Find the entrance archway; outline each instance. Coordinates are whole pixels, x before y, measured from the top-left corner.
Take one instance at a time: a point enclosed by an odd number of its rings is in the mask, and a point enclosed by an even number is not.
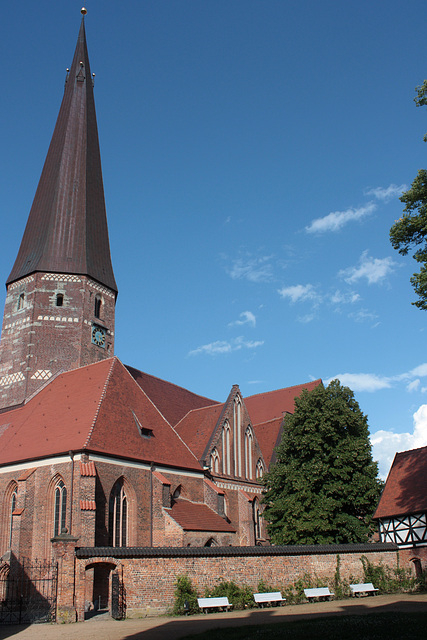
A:
[[[99,562],[87,565],[85,569],[85,618],[91,617],[101,612],[105,612],[111,610],[111,574],[116,568],[115,563],[105,562]]]

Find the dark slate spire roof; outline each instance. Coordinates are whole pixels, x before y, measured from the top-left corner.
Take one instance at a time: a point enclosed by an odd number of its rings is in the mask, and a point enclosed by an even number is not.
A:
[[[16,261],[6,284],[22,278],[34,272],[51,272],[87,275],[116,292],[117,288],[111,262],[96,118],[93,90],[93,82],[90,70],[83,17],[81,24],[72,66],[69,72],[57,121]]]

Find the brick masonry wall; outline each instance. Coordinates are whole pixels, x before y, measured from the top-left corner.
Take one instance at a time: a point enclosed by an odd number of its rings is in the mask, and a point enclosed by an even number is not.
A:
[[[115,300],[114,293],[84,276],[37,273],[9,285],[5,305],[0,348],[0,408],[8,407],[21,402],[32,394],[56,373],[90,364],[114,355],[114,334]],[[101,347],[91,343],[91,331],[93,324],[98,324],[107,330],[105,345]],[[100,318],[95,317],[95,296],[100,296],[102,300]],[[62,306],[57,306],[57,295],[62,296]]]
[[[79,610],[79,620],[83,615],[85,584],[85,568],[100,563],[109,563],[116,566],[122,576],[126,592],[127,615],[146,615],[150,613],[164,613],[173,606],[176,577],[186,573],[190,578],[199,595],[203,595],[206,588],[211,588],[221,581],[232,580],[241,585],[247,585],[256,592],[260,580],[279,590],[287,587],[307,573],[317,577],[333,588],[333,580],[337,565],[337,550],[332,553],[305,555],[274,555],[208,556],[189,555],[184,557],[134,557],[77,559],[76,592],[76,600]],[[396,567],[398,563],[398,551],[376,551],[372,544],[372,551],[368,545],[363,551],[339,553],[341,578],[358,582],[363,581],[363,569],[360,557],[365,554],[375,565],[381,562],[384,566]]]

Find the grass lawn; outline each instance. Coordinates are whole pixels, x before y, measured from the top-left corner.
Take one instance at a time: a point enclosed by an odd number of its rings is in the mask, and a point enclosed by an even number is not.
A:
[[[305,640],[400,640],[404,639],[417,640],[427,640],[427,610],[426,613],[375,613],[358,616],[333,616],[273,624],[214,629],[204,633],[185,637],[181,640],[274,640],[278,639]]]

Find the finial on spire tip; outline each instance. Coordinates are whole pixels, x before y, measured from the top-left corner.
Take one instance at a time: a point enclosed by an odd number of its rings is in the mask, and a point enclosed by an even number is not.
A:
[[[87,10],[84,6],[83,8],[82,6],[81,13],[83,16],[87,14]]]

